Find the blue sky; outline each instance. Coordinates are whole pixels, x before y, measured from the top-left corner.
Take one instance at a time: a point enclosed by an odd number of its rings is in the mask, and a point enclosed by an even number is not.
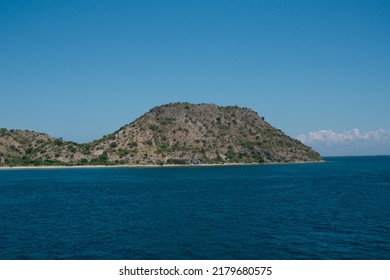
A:
[[[390,1],[189,1],[13,1],[1,0],[0,6],[0,127],[35,130],[76,142],[85,142],[99,138],[132,121],[151,108],[165,103],[181,101],[250,107],[265,117],[270,124],[316,148],[324,155],[363,154],[390,154]]]

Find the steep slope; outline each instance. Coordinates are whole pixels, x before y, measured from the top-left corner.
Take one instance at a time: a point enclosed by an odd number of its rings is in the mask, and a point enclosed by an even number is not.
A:
[[[221,107],[210,104],[173,103],[154,108],[133,122],[121,128],[117,131],[98,140],[87,144],[80,144],[65,141],[51,137],[45,134],[29,131],[0,129],[0,166],[33,165],[67,165],[152,164],[156,165],[171,164],[203,164],[226,163],[267,163],[308,162],[321,160],[321,156],[317,153],[297,140],[290,138],[281,131],[272,127],[252,110],[235,106]]]
[[[92,153],[96,155],[105,155],[110,162],[117,162],[131,164],[188,164],[211,163],[260,163],[283,162],[305,162],[322,160],[320,155],[298,141],[287,136],[283,132],[272,127],[252,110],[235,106],[224,107],[208,104],[173,103],[154,108],[132,123],[123,127],[116,132],[92,144]]]

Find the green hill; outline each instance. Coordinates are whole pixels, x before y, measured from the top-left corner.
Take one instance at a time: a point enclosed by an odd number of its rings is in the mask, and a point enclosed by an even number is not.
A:
[[[141,164],[163,165],[168,164],[262,163],[312,162],[321,160],[321,156],[310,148],[273,127],[255,112],[247,108],[242,108],[235,106],[222,107],[210,104],[173,103],[154,108],[133,122],[102,138],[87,144],[77,144],[56,139],[44,134],[27,131],[0,129],[0,165],[6,166],[15,165],[82,165],[91,164],[95,165],[124,164],[130,165]]]

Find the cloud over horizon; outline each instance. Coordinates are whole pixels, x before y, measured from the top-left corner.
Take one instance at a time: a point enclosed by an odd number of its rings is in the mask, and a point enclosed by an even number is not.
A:
[[[332,144],[346,144],[350,143],[357,142],[385,143],[390,142],[390,130],[379,129],[372,131],[362,132],[357,128],[341,132],[336,132],[332,130],[320,130],[308,133],[309,134],[301,134],[296,137],[299,140],[304,143],[309,144],[315,143],[331,145]]]
[[[323,155],[333,156],[344,155],[390,155],[390,130],[380,129],[364,132],[362,132],[356,128],[351,130],[347,130],[342,132],[336,132],[332,130],[320,130],[299,135],[296,138],[305,144],[311,146]]]

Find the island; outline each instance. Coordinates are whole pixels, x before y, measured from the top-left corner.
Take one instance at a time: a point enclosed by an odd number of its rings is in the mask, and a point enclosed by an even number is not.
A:
[[[322,161],[321,156],[315,151],[299,141],[288,136],[280,130],[273,127],[261,116],[253,110],[236,106],[219,106],[212,104],[192,104],[186,103],[171,103],[153,108],[142,116],[112,133],[92,142],[80,144],[33,131],[0,129],[0,166],[6,167],[19,166],[117,166],[121,165],[132,166],[199,165],[220,164],[253,164],[315,162]]]

